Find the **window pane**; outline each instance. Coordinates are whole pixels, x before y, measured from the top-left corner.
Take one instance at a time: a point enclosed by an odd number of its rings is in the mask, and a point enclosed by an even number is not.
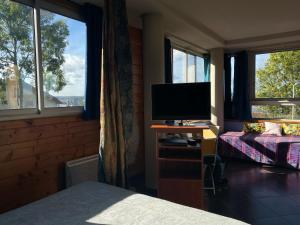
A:
[[[10,1],[5,0],[0,3],[0,109],[12,109],[35,108],[37,103],[36,86],[34,47],[33,16],[33,9],[28,6]]]
[[[175,49],[173,49],[173,83],[185,83],[186,81],[186,53],[183,52]]]
[[[45,10],[41,10],[41,32],[42,54],[43,77],[44,87],[44,101],[45,107],[56,107],[79,106],[84,106],[85,83],[86,65],[85,61],[86,51],[86,28],[84,23],[79,21],[56,14]]]
[[[194,55],[188,54],[188,72],[187,83],[195,82],[196,80],[196,74],[195,74],[196,72],[195,57]]]
[[[231,66],[231,98],[233,101],[234,87],[234,74],[235,62],[235,58],[233,57],[231,57],[231,62],[230,60]]]
[[[199,82],[204,82],[205,73],[204,70],[204,59],[202,57],[198,57],[197,55],[196,60],[196,81]]]
[[[252,117],[255,118],[265,118],[284,119],[300,119],[300,106],[296,105],[262,105],[253,105],[252,108]]]
[[[300,50],[296,50],[294,51],[289,51],[279,52],[273,53],[261,54],[256,55],[256,66],[255,89],[255,96],[258,98],[295,98],[300,97]]]

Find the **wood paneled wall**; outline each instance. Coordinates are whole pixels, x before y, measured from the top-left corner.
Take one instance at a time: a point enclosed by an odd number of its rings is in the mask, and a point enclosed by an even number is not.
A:
[[[79,116],[71,116],[69,117],[61,117],[23,120],[2,122],[0,124],[0,212],[2,212],[25,204],[52,194],[63,188],[64,184],[64,163],[70,160],[98,153],[99,137],[99,121],[83,121]]]
[[[98,153],[99,137],[99,121],[84,121],[78,116],[70,116],[68,117],[61,117],[34,119],[0,122],[0,213],[20,206],[47,196],[60,190],[64,187],[64,162]],[[129,175],[134,175],[144,173],[144,161],[143,94],[142,59],[142,30],[130,27],[130,35],[133,59],[133,93],[135,124],[133,137],[130,143],[131,149],[128,155]]]
[[[143,174],[145,170],[145,166],[144,141],[144,107],[143,84],[142,61],[142,30],[134,27],[130,27],[129,31],[131,43],[132,56],[133,70],[133,94],[134,120],[134,126],[132,138],[129,143],[129,151],[127,155],[128,169],[128,177]]]

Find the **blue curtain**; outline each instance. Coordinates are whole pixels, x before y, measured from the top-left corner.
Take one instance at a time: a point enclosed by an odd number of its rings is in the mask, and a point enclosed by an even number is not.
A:
[[[205,54],[203,55],[204,61],[204,81],[206,82],[210,82],[210,56],[209,54]]]
[[[171,41],[169,39],[165,38],[164,47],[165,69],[165,83],[171,83],[173,82],[172,71],[172,52]]]
[[[234,79],[234,84],[233,105],[233,117],[240,120],[248,120],[252,119],[251,116],[251,109],[249,93],[249,85],[248,64],[248,53],[245,51],[244,51],[237,53],[235,56]]]
[[[84,14],[84,18],[86,23],[87,31],[87,56],[86,60],[87,64],[86,85],[85,103],[84,114],[84,119],[88,120],[99,119],[100,113],[100,88],[101,66],[101,61],[102,39],[102,9],[93,5],[89,4],[85,4],[83,8]]]
[[[232,118],[232,99],[231,92],[232,88],[231,77],[231,55],[229,54],[225,54],[224,57],[224,63],[225,81],[225,85],[224,90],[225,88],[224,95],[225,93],[224,100],[224,116],[227,120],[228,119]]]

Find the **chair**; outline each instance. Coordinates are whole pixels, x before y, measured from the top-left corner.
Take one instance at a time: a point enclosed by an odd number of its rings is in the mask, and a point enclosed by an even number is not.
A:
[[[202,189],[209,190],[213,190],[213,194],[215,195],[215,188],[214,175],[215,165],[216,167],[217,148],[218,136],[220,128],[219,126],[211,126],[207,129],[203,130],[203,135],[202,148],[204,164],[204,169],[205,173],[208,169],[210,176],[212,185],[209,187],[205,187]]]

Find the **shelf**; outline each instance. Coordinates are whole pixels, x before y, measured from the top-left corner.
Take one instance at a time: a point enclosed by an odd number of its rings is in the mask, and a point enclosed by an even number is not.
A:
[[[200,144],[195,145],[197,146],[187,145],[183,146],[179,145],[165,145],[160,143],[159,145],[158,143],[158,148],[161,149],[167,149],[165,148],[172,149],[176,149],[189,150],[191,149],[200,150],[200,146],[201,148]]]
[[[183,157],[179,158],[181,157],[176,158],[166,157],[159,157],[158,159],[161,161],[167,161],[182,162],[202,162],[202,160],[201,159],[189,158],[181,158]]]
[[[192,127],[186,126],[176,126],[155,125],[151,126],[156,132],[156,155],[157,165],[158,197],[181,204],[193,207],[200,208],[202,204],[203,172],[204,169],[203,164],[203,157],[201,149],[201,143],[198,139],[197,145],[189,145],[186,141],[174,140],[171,142],[167,139],[172,136],[168,134],[171,133],[177,134],[182,133],[198,133],[201,137],[204,129],[208,129],[208,126],[196,126]],[[161,136],[162,133],[166,133],[168,135]],[[184,138],[181,134],[179,137]],[[175,139],[177,136],[173,135]]]
[[[192,149],[170,148],[163,148],[159,150],[159,153],[158,158],[179,160],[181,159],[185,161],[201,161],[202,159],[201,151],[198,149]]]
[[[170,173],[172,172],[165,173],[161,172],[159,179],[168,180],[194,180],[201,181],[201,173],[189,173],[185,174],[181,173]]]
[[[194,182],[202,182],[202,180],[196,177],[160,177],[159,180],[162,181],[178,181],[176,182],[180,181],[178,182],[182,181],[189,182],[187,181]]]
[[[159,174],[158,173],[159,178],[167,178],[186,179],[194,179],[201,180],[202,176],[202,163],[199,161],[177,161],[168,159],[166,160],[159,160],[159,169],[160,167]]]
[[[157,124],[159,125],[152,125],[151,128],[156,130],[157,132],[170,133],[197,133],[202,132],[203,129],[209,129],[209,126],[175,126],[161,125]]]

